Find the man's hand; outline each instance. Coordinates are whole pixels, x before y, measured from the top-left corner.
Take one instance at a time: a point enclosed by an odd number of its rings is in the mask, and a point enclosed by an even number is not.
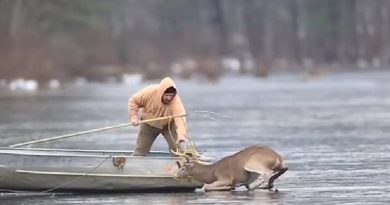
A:
[[[136,119],[132,120],[131,120],[130,124],[133,126],[138,126],[139,125],[139,121]]]
[[[183,150],[185,150],[187,147],[187,140],[186,139],[183,139],[179,140],[177,144],[178,144],[178,149]]]

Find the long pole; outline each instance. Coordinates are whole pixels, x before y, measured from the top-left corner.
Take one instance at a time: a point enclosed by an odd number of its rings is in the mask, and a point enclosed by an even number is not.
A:
[[[123,124],[119,124],[117,125],[100,128],[84,131],[75,133],[57,136],[43,139],[25,142],[11,145],[8,147],[13,147],[11,148],[18,147],[33,144],[44,142],[52,141],[66,138],[73,137],[86,134],[103,131],[107,130],[112,129],[130,126],[132,124],[130,123],[125,123]],[[139,121],[139,124],[156,121],[181,117],[187,116],[184,114],[182,115],[177,115],[162,117],[145,120]]]

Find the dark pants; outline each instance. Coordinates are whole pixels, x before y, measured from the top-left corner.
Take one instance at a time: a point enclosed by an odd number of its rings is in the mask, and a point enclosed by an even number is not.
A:
[[[176,151],[177,149],[176,141],[177,139],[176,127],[174,123],[170,123],[172,124],[170,126],[166,126],[162,129],[156,128],[149,125],[145,123],[144,123],[140,125],[140,131],[139,131],[135,149],[133,155],[136,156],[143,156],[147,154],[150,150],[156,138],[159,134],[163,135],[169,147],[169,150],[173,150]]]

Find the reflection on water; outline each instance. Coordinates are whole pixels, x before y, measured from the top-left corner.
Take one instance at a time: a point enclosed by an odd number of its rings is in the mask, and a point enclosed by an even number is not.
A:
[[[54,196],[47,195],[35,196],[20,196],[11,198],[11,197],[4,198],[6,203],[8,200],[13,203],[40,204],[43,202],[47,204],[57,205],[64,204],[80,204],[84,202],[88,202],[88,204],[132,204],[136,205],[153,204],[165,204],[169,205],[192,204],[221,204],[228,203],[233,204],[237,203],[260,202],[266,204],[278,204],[283,201],[285,194],[282,193],[276,194],[269,192],[249,192],[245,191],[223,192],[205,192],[198,191],[190,193],[139,193],[135,194],[131,193],[125,194],[118,194],[92,195],[81,194],[77,195],[61,195],[61,194]]]
[[[303,82],[298,76],[282,76],[265,79],[244,78],[226,79],[219,83],[213,85],[191,81],[177,81],[178,87],[187,108],[190,136],[207,155],[217,158],[231,154],[249,145],[256,144],[264,144],[272,147],[283,155],[290,169],[274,185],[281,191],[277,194],[261,190],[247,193],[243,187],[233,192],[206,192],[199,191],[188,193],[130,193],[124,194],[52,195],[30,194],[6,195],[0,196],[0,204],[174,204],[335,204],[388,204],[390,188],[390,147],[389,143],[390,121],[390,73],[361,73],[359,74],[340,74],[309,82]],[[129,87],[114,84],[100,85],[89,85],[82,87],[68,87],[62,90],[52,91],[42,91],[32,94],[0,92],[0,146],[6,146],[11,144],[127,122],[127,101],[130,94],[147,84]],[[98,149],[113,149],[128,150],[134,147],[137,128],[124,128],[89,135],[66,139],[56,142],[43,143],[32,147]],[[167,150],[165,142],[160,138],[153,147],[154,150]]]

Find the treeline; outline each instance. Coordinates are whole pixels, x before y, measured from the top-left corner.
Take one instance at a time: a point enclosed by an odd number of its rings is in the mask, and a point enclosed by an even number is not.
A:
[[[242,73],[251,73],[258,76],[265,76],[272,70],[314,69],[318,66],[330,68],[348,68],[352,69],[367,68],[386,68],[390,61],[390,1],[386,0],[221,0],[85,0],[78,1],[62,0],[0,0],[0,79],[9,79],[21,77],[43,80],[54,78],[63,79],[82,76],[92,79],[100,79],[107,76],[118,76],[123,73],[141,72],[148,78],[160,77],[175,72],[187,77],[194,73],[201,73],[212,79],[218,78],[224,71],[224,67],[236,68]],[[229,58],[228,63],[222,63],[224,58]]]

